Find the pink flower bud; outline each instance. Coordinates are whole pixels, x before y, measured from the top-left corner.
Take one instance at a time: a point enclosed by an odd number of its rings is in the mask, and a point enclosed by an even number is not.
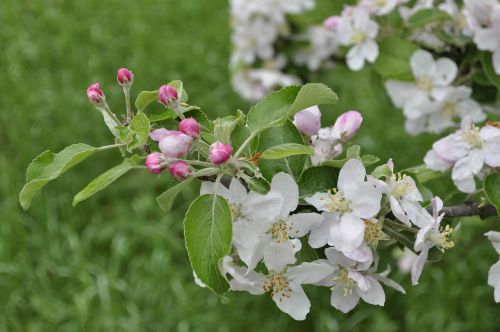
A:
[[[94,83],[87,88],[87,96],[90,102],[95,105],[99,105],[103,103],[105,99],[105,96],[101,88],[99,83]]]
[[[160,166],[163,161],[163,154],[158,152],[155,152],[150,154],[146,157],[145,164],[149,172],[153,173],[154,174],[158,174],[162,172],[164,168],[164,167]]]
[[[159,147],[161,151],[165,155],[170,158],[177,158],[181,157],[185,155],[190,151],[192,144],[193,139],[192,137],[178,131],[169,131],[159,140]]]
[[[356,111],[349,111],[344,113],[338,117],[333,127],[333,135],[339,139],[348,140],[352,138],[357,132],[361,124],[363,119],[360,113]]]
[[[117,73],[117,79],[118,83],[122,86],[130,84],[133,82],[134,77],[133,73],[128,69],[126,68],[120,68]]]
[[[215,142],[217,143],[213,143],[210,147],[209,158],[211,162],[215,164],[219,164],[223,163],[229,159],[232,153],[233,149],[231,145],[222,143],[220,142]]]
[[[179,124],[179,131],[180,131],[190,136],[195,137],[199,137],[200,133],[200,126],[198,122],[193,118],[187,118],[182,120]]]
[[[168,165],[168,169],[171,175],[177,178],[178,179],[183,179],[189,176],[191,172],[190,166],[184,161],[180,160],[179,161],[173,162]]]
[[[338,16],[330,16],[324,20],[323,25],[327,30],[333,30],[337,27],[339,23],[341,18]]]
[[[178,100],[178,93],[176,88],[172,86],[168,85],[164,85],[159,88],[158,93],[158,102],[169,108],[170,104]]]
[[[321,121],[321,112],[317,106],[312,106],[301,111],[295,114],[293,122],[299,131],[307,135],[311,136],[316,135],[321,126],[320,119]]]

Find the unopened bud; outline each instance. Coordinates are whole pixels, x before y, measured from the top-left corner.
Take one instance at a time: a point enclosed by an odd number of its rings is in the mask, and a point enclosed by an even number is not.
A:
[[[328,30],[334,30],[338,25],[340,21],[340,16],[330,16],[323,21],[323,26]]]
[[[90,102],[95,105],[100,105],[104,102],[105,98],[104,92],[102,90],[99,83],[94,83],[87,88],[87,96]]]
[[[307,135],[312,136],[317,134],[321,126],[321,113],[318,106],[312,106],[301,111],[295,114],[293,122],[299,131]]]
[[[133,73],[128,69],[126,68],[120,68],[117,73],[117,79],[118,83],[122,86],[127,85],[131,85],[133,81],[134,77]]]
[[[158,174],[162,172],[164,168],[164,167],[161,166],[161,164],[164,160],[163,159],[163,154],[158,152],[155,152],[150,154],[146,157],[145,164],[149,172],[153,173],[154,174]]]
[[[339,139],[348,140],[352,138],[356,134],[359,129],[363,119],[360,113],[356,111],[349,111],[344,113],[338,117],[333,127],[333,135]]]
[[[223,142],[215,142],[217,143],[213,143],[210,147],[209,158],[211,162],[215,164],[219,164],[223,163],[229,159],[232,153],[233,149],[231,145],[222,143]]]
[[[185,161],[180,160],[170,163],[168,166],[168,170],[172,176],[173,176],[179,179],[183,179],[189,176],[191,172],[191,168],[190,167]]]
[[[193,118],[187,118],[182,120],[179,124],[179,131],[183,132],[183,133],[193,137],[199,137],[200,133],[200,124]]]
[[[178,99],[178,93],[176,88],[172,86],[168,85],[164,85],[159,88],[158,93],[158,101],[162,104],[167,107],[170,107],[172,103],[177,101]]]

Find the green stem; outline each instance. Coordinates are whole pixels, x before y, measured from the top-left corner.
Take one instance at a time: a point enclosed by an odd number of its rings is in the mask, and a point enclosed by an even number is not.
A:
[[[105,101],[104,104],[104,110],[116,124],[118,126],[122,126],[122,124],[118,119],[115,114],[111,111],[107,103]]]
[[[102,151],[110,149],[117,148],[121,146],[125,146],[127,144],[123,144],[122,143],[118,144],[115,144],[103,146],[96,148],[98,151]]]
[[[247,146],[247,145],[251,143],[251,142],[258,134],[258,132],[254,133],[252,133],[242,144],[235,154],[234,153],[234,158],[238,158],[239,156]]]
[[[124,93],[125,97],[126,106],[127,118],[127,124],[128,122],[129,124],[133,117],[133,114],[131,109],[130,98],[130,86],[128,85],[124,85],[123,88]]]

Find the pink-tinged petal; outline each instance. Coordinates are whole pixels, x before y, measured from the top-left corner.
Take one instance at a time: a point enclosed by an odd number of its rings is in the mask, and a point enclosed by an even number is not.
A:
[[[476,189],[476,185],[475,180],[473,176],[471,176],[471,177],[459,179],[453,179],[453,181],[455,185],[461,192],[468,193],[473,193]]]
[[[347,313],[353,309],[358,303],[360,298],[357,292],[347,293],[346,292],[344,296],[344,288],[340,285],[334,286],[331,296],[331,305],[338,310],[344,313]]]
[[[433,151],[435,150],[429,150],[424,158],[424,163],[426,164],[427,168],[434,170],[443,172],[447,170],[453,166],[454,162],[451,162],[447,160],[441,158]]]
[[[434,219],[437,219],[439,215],[439,213],[442,209],[443,208],[443,204],[442,200],[438,197],[437,196],[432,199],[432,200],[433,216]]]
[[[452,134],[437,141],[433,145],[433,149],[437,156],[441,159],[446,162],[453,163],[467,155],[470,151],[470,147],[463,141],[461,135],[456,134]]]
[[[360,287],[356,290],[359,295],[365,302],[370,304],[375,305],[383,306],[385,302],[385,294],[383,289],[379,282],[371,276],[367,276],[366,279],[369,284],[369,288],[365,290]]]
[[[424,249],[414,261],[411,269],[411,273],[412,285],[417,285],[422,272],[424,267],[425,262],[427,261],[428,253],[428,249]]]
[[[309,312],[311,304],[301,286],[292,283],[289,286],[291,290],[290,296],[285,296],[279,292],[274,294],[273,299],[276,304],[280,310],[290,315],[293,319],[301,321],[304,320]]]
[[[163,128],[159,128],[150,132],[149,136],[153,141],[157,141],[158,142],[162,139],[167,136],[169,131],[167,129]]]
[[[483,140],[488,141],[493,139],[500,138],[500,129],[490,125],[487,125],[480,129],[480,135]]]

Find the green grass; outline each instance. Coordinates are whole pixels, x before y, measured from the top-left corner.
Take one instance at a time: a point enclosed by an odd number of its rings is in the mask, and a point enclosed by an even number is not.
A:
[[[486,285],[487,270],[498,258],[481,234],[497,225],[476,220],[464,220],[455,247],[440,263],[427,267],[419,287],[411,288],[408,276],[395,274],[408,290],[405,297],[388,289],[386,308],[363,305],[349,315],[342,315],[329,307],[329,295],[326,289],[310,288],[309,293],[314,306],[307,322],[298,323],[278,311],[268,296],[256,297],[243,293],[233,293],[224,301],[194,285],[182,237],[182,216],[197,188],[184,193],[173,213],[165,214],[157,206],[153,198],[163,190],[162,178],[139,172],[118,181],[115,185],[75,208],[71,207],[71,197],[98,174],[120,162],[120,155],[112,150],[95,156],[44,188],[27,213],[21,210],[16,198],[23,183],[25,169],[31,159],[47,148],[57,151],[74,142],[82,142],[96,146],[110,144],[110,137],[98,114],[87,102],[84,89],[93,81],[101,81],[110,104],[118,114],[124,108],[121,92],[115,81],[115,69],[125,66],[133,70],[136,76],[134,91],[152,89],[173,79],[182,79],[193,103],[202,106],[211,117],[228,113],[238,108],[249,109],[230,89],[227,65],[230,54],[227,1],[122,1],[5,0],[0,3],[0,92],[0,330],[9,331],[241,331],[299,331],[305,329],[321,331],[492,331],[500,329],[499,308],[493,304],[493,290]],[[353,75],[341,67],[311,78],[331,85],[339,94],[342,103],[325,111],[332,112],[324,118],[327,125],[341,111],[353,108],[363,111],[365,122],[357,140],[368,152],[395,159],[401,167],[414,165],[430,146],[434,137],[409,138],[402,130],[402,114],[391,107],[374,74],[369,70]]]

